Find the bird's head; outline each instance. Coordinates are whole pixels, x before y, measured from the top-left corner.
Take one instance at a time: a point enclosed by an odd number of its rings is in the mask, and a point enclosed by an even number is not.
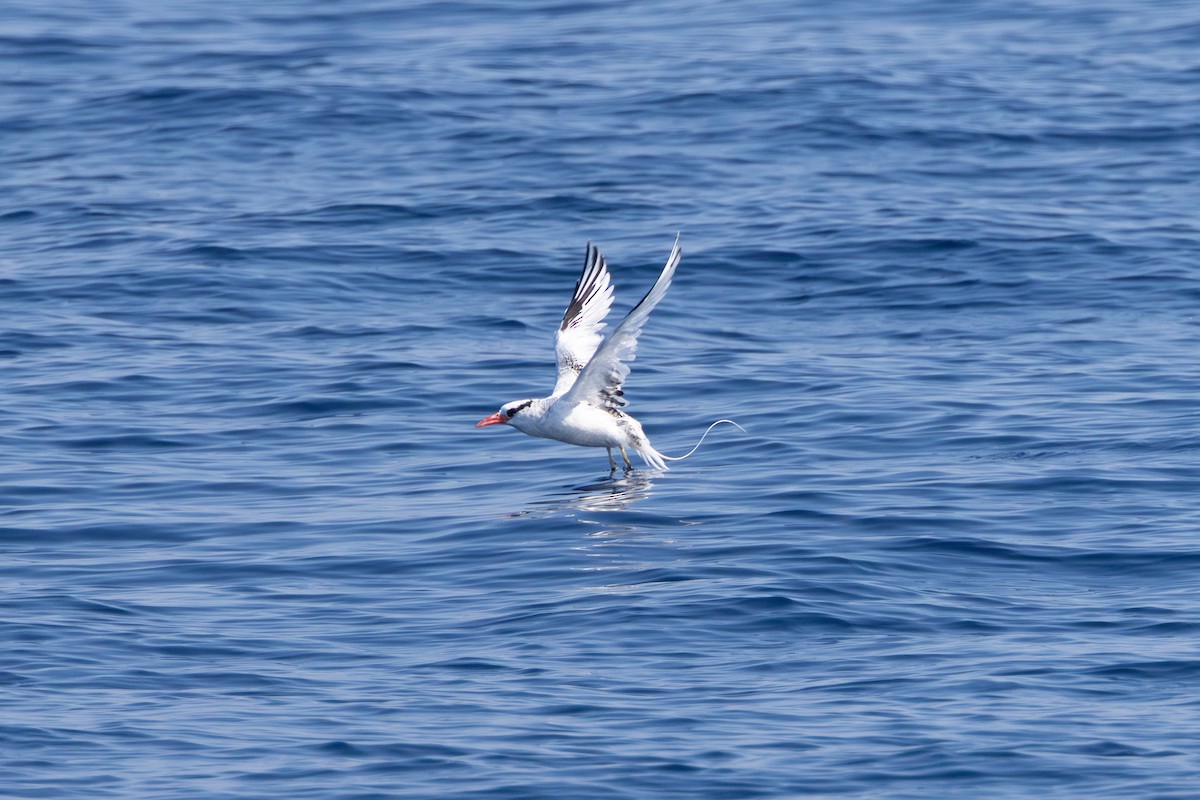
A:
[[[505,404],[496,412],[490,415],[477,423],[475,427],[478,428],[498,424],[507,424],[513,421],[519,414],[530,406],[535,401],[531,399],[512,401]]]

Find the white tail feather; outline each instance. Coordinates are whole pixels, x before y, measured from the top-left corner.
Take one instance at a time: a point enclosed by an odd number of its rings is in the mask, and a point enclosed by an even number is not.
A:
[[[665,461],[679,461],[687,458],[696,452],[712,429],[718,425],[724,423],[730,424],[736,427],[744,433],[748,432],[733,420],[722,419],[716,421],[709,426],[694,447],[684,455],[675,457],[665,455],[648,446],[638,451],[641,456],[651,467],[665,471],[669,469]]]
[[[669,471],[669,466],[663,461],[664,456],[649,445],[636,451],[651,468],[663,471]]]

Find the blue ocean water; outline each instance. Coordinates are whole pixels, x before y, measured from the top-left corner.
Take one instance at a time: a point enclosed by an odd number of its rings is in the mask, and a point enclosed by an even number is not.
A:
[[[753,798],[1195,798],[1200,790],[1200,407],[1200,191],[1200,8],[1188,1],[726,2],[194,2],[9,0],[0,26],[0,794],[5,798]],[[604,454],[471,425],[506,401],[550,391],[552,334],[591,239],[608,255],[621,314],[649,287],[679,230],[685,254],[677,281],[647,327],[627,390],[631,409],[663,452],[683,453],[712,419],[732,416],[750,432],[722,428],[670,473],[609,474]]]

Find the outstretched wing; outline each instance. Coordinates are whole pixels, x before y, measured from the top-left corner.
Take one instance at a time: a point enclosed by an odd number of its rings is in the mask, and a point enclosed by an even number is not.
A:
[[[610,408],[618,408],[624,405],[622,386],[630,371],[628,363],[635,359],[638,337],[651,312],[666,294],[682,255],[677,236],[666,264],[655,283],[643,298],[629,313],[608,339],[599,347],[563,399],[569,402],[588,402],[594,405]]]
[[[585,265],[576,284],[574,295],[564,314],[560,327],[556,334],[557,379],[552,396],[558,396],[569,390],[584,367],[592,358],[603,338],[599,332],[605,327],[604,320],[611,308],[613,291],[605,260],[596,247],[589,243],[586,250]]]

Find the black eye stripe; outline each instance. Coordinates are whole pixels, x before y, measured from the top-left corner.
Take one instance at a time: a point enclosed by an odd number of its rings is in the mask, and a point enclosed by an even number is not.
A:
[[[526,408],[531,405],[533,401],[530,400],[525,402],[518,406],[514,407],[507,412],[507,415],[510,419],[516,415],[520,411]]]

